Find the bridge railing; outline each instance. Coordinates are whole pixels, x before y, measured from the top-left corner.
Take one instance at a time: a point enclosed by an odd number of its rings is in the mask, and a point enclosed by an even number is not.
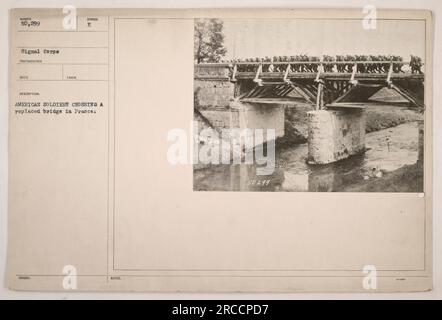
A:
[[[224,67],[230,69],[236,73],[247,72],[255,72],[259,69],[263,72],[286,72],[287,70],[290,72],[311,72],[315,73],[319,71],[330,73],[352,73],[356,67],[356,73],[389,73],[391,68],[393,73],[403,73],[408,72],[420,74],[423,73],[422,68],[424,64],[416,66],[410,61],[293,61],[289,62],[285,61],[269,62],[271,61],[255,62],[241,62],[221,63],[203,63],[198,66],[211,67]],[[408,66],[408,68],[403,67]]]

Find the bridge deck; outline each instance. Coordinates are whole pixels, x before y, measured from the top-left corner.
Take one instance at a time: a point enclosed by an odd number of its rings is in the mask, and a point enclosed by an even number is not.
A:
[[[389,74],[385,73],[356,73],[354,79],[357,80],[386,80]],[[349,80],[353,74],[349,73],[332,72],[330,73],[321,73],[320,78],[330,80]],[[408,73],[391,73],[391,79],[403,80],[407,79],[414,80],[424,80],[424,74]],[[292,73],[288,73],[287,78],[290,79],[314,79],[317,77],[317,73],[304,72]],[[259,77],[260,79],[267,80],[280,80],[284,78],[285,72],[263,72]],[[239,80],[253,79],[257,76],[255,72],[238,72],[234,77]]]

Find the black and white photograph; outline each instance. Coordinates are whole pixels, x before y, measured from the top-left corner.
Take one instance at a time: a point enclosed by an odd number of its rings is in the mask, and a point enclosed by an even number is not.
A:
[[[425,20],[379,19],[375,21],[360,19],[207,19],[195,19],[194,32],[194,114],[193,187],[195,191],[259,191],[326,192],[423,192],[424,117],[425,113],[424,93],[425,61]]]

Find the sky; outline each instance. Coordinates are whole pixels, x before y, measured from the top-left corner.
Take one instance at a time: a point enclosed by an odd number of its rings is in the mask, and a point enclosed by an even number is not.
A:
[[[406,60],[410,60],[410,54],[417,55],[425,61],[425,22],[418,20],[378,20],[376,29],[364,30],[361,20],[313,20],[309,19],[285,20],[230,20],[224,19],[225,45],[228,51],[226,55],[226,59],[256,57],[294,55],[305,53],[314,56],[346,54],[385,55],[393,54],[401,56]]]

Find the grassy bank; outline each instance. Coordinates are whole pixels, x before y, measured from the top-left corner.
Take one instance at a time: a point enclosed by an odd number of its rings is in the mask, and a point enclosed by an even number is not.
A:
[[[372,105],[367,107],[366,112],[366,131],[367,133],[384,129],[390,128],[408,122],[420,120],[422,119],[422,114],[420,114],[416,111],[403,106],[393,105]]]
[[[392,172],[387,172],[381,177],[374,180],[366,181],[362,181],[355,185],[351,185],[343,190],[347,192],[379,192],[380,189],[383,192],[423,192],[423,170],[421,161],[416,163],[416,164],[404,166]]]
[[[366,132],[368,133],[394,127],[401,124],[412,121],[421,120],[423,116],[414,110],[402,105],[372,104],[368,104],[366,107]],[[278,147],[285,147],[306,142],[308,137],[307,118],[307,112],[314,110],[314,106],[307,104],[301,104],[297,105],[289,105],[285,106],[285,128],[284,137],[278,138],[277,143]]]

